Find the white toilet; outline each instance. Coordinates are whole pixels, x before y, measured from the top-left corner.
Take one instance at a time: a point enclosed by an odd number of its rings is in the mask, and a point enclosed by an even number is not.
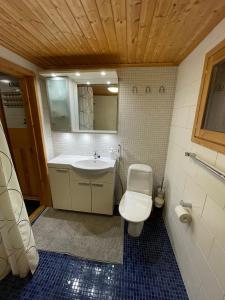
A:
[[[149,216],[151,212],[152,208],[152,196],[153,182],[152,169],[150,166],[143,164],[131,164],[128,170],[127,189],[120,202],[119,206],[119,210],[120,214],[128,222],[128,233],[132,236],[137,237],[141,234],[144,222]]]

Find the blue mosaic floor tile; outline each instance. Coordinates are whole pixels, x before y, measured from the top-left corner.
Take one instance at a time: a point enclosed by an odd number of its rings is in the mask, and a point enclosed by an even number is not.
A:
[[[42,300],[93,299],[109,300],[112,299],[123,300],[127,299],[136,300],[187,300],[188,298],[175,258],[163,221],[161,217],[157,217],[145,223],[143,231],[139,238],[132,238],[127,233],[127,224],[125,225],[124,244],[124,258],[123,265],[97,262],[57,253],[39,251],[40,255],[40,264],[35,274],[24,279],[20,279],[10,275],[0,282],[0,300],[15,300],[19,299],[28,300],[32,299],[37,300]]]

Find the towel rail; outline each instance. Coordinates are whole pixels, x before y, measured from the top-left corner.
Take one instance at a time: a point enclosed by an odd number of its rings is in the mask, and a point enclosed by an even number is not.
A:
[[[223,180],[225,180],[225,173],[224,173],[211,165],[197,157],[198,156],[194,153],[189,152],[185,152],[185,156],[189,156],[190,157],[196,161],[201,165],[208,169],[211,172],[218,177]]]

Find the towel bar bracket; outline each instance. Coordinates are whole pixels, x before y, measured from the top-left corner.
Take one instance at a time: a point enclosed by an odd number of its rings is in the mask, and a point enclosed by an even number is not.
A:
[[[180,202],[180,205],[186,208],[192,208],[192,204],[187,202],[184,202],[182,199]]]

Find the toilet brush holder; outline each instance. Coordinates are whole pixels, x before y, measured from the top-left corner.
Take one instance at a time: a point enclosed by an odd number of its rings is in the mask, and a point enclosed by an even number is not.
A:
[[[154,203],[155,207],[159,208],[163,207],[165,200],[164,202],[164,197],[165,191],[161,186],[157,188],[157,195],[154,200]]]

